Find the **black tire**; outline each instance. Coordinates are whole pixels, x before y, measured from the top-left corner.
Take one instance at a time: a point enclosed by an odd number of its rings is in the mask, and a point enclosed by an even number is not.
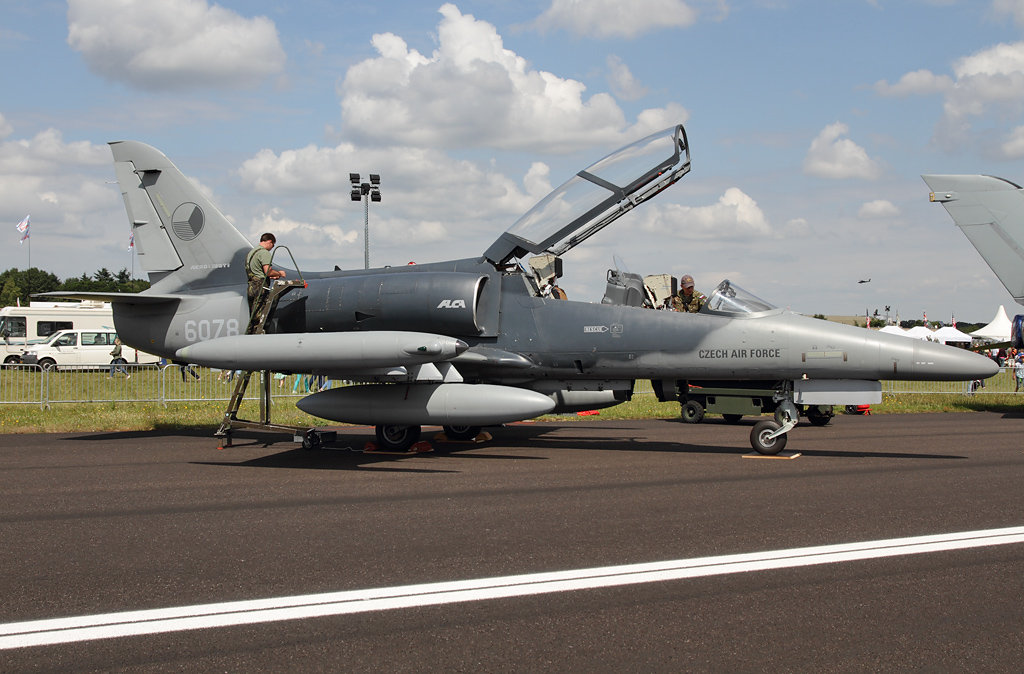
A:
[[[16,355],[7,356],[3,363],[6,365],[17,365],[22,363],[21,358]]]
[[[689,400],[681,404],[681,417],[684,422],[694,424],[702,422],[705,412],[704,407],[698,402],[693,400]]]
[[[411,426],[388,425],[376,425],[376,436],[379,448],[385,451],[402,452],[406,451],[419,440],[421,433],[421,426]]]
[[[857,405],[846,405],[845,408],[845,413],[849,415],[863,415],[864,411],[860,410]]]
[[[734,425],[739,423],[743,416],[744,415],[738,414],[723,414],[723,418],[725,422],[729,424]]]
[[[768,440],[767,436],[781,428],[781,425],[774,420],[766,420],[757,423],[753,428],[750,434],[750,442],[752,447],[759,453],[763,455],[775,455],[782,451],[785,447],[787,442],[787,434],[780,435]]]
[[[322,442],[322,438],[319,432],[308,432],[303,439],[302,444],[303,449],[307,450],[311,450],[319,448]]]
[[[822,427],[828,425],[831,420],[831,416],[814,414],[815,415],[808,415],[808,420],[812,426]]]
[[[48,358],[44,358],[37,363],[43,371],[57,371],[57,367],[56,362],[52,359]]]
[[[445,435],[449,440],[464,441],[470,441],[476,438],[481,433],[481,426],[474,426],[460,425],[458,426],[443,426],[443,431]]]
[[[830,407],[827,412],[823,412],[818,406],[811,406],[807,412],[807,416],[808,420],[812,425],[820,427],[825,426],[829,424],[834,415]]]

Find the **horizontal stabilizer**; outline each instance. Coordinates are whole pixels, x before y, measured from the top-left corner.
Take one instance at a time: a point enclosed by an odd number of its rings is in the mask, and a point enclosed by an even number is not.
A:
[[[425,333],[396,331],[369,331],[364,332],[264,334],[230,336],[196,343],[178,350],[174,357],[180,361],[218,368],[253,371],[260,370],[325,373],[422,364],[449,360],[466,350],[469,346],[460,340],[450,337]]]
[[[59,292],[53,292],[33,294],[32,297],[45,298],[110,302],[116,304],[146,304],[150,305],[183,300],[187,296],[168,294],[126,293],[84,292]]]
[[[922,175],[931,190],[930,201],[941,203],[1018,303],[1024,304],[1024,191],[1017,185],[1002,178],[980,175]]]

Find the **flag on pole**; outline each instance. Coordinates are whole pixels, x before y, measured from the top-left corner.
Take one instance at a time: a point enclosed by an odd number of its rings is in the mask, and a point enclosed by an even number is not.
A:
[[[924,326],[927,327],[928,322],[927,315],[926,311],[923,312],[924,322]]]
[[[22,243],[29,238],[30,234],[30,217],[28,214],[16,227],[23,235],[20,241]]]
[[[953,328],[955,329],[956,327],[956,323],[955,314],[951,314],[951,323]]]
[[[134,248],[134,232],[133,229],[130,233],[129,240],[128,249],[131,250]]]

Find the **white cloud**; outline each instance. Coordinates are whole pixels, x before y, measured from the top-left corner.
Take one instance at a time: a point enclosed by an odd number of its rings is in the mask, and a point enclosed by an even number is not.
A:
[[[520,184],[502,174],[473,162],[455,159],[435,150],[415,148],[360,148],[347,142],[334,147],[311,146],[277,153],[266,149],[244,162],[238,173],[244,186],[261,194],[275,195],[275,203],[293,196],[308,202],[311,195],[316,203],[308,226],[317,230],[359,223],[358,234],[362,234],[362,207],[349,201],[349,172],[380,173],[382,201],[370,205],[371,243],[376,251],[379,244],[407,250],[409,246],[436,243],[448,245],[448,251],[432,251],[431,260],[480,253],[491,237],[495,237],[551,190],[548,166],[538,161],[530,166]],[[346,243],[347,232],[330,235],[337,246]],[[312,230],[294,227],[299,234],[313,237]],[[459,251],[459,246],[469,246],[468,252]],[[279,218],[278,211],[269,214]]]
[[[1017,159],[1024,158],[1024,126],[1017,126],[1009,135],[1001,147],[1001,152],[1004,157],[1008,159]]]
[[[629,69],[617,55],[609,55],[606,60],[609,71],[607,80],[614,94],[619,98],[625,100],[636,100],[648,94],[648,88],[642,85],[633,75]]]
[[[890,85],[887,81],[881,80],[874,85],[875,91],[880,95],[890,97],[903,97],[911,95],[928,95],[947,92],[953,87],[953,80],[947,75],[936,75],[927,69],[923,69],[904,74],[896,84]]]
[[[117,205],[120,200],[117,188],[105,184],[111,177],[109,169],[110,155],[107,147],[94,145],[85,141],[65,142],[57,129],[46,129],[30,139],[10,140],[0,143],[0,221],[17,222],[27,214],[32,216],[34,238],[44,236],[96,237],[97,229],[90,227],[90,218]],[[123,225],[127,237],[127,224]]]
[[[662,205],[648,204],[645,208],[650,212],[639,216],[647,218],[642,225],[643,229],[661,236],[673,236],[686,239],[709,240],[718,240],[772,236],[772,230],[764,213],[753,199],[738,188],[733,187],[726,190],[717,202],[708,206],[692,207],[675,204]]]
[[[1024,110],[1024,42],[998,44],[957,60],[953,65],[953,77],[946,75],[935,75],[926,69],[905,74],[896,85],[888,85],[884,80],[877,83],[874,88],[880,95],[893,96],[944,94],[943,113],[935,128],[934,142],[950,150],[970,141],[983,145],[978,138],[974,126],[980,122],[993,125],[997,133],[1005,132],[1002,127],[1006,120],[1018,117]],[[995,8],[1024,17],[1024,1],[995,3]],[[1002,156],[1013,156],[1014,139],[1011,135],[998,153]]]
[[[13,133],[13,128],[6,120],[2,114],[0,114],[0,140],[4,139]]]
[[[901,214],[900,209],[887,200],[881,199],[864,203],[858,211],[858,217],[862,219],[878,219],[895,217]]]
[[[818,177],[834,179],[859,178],[872,180],[880,177],[881,169],[878,162],[869,158],[865,150],[849,139],[841,137],[849,134],[849,127],[840,121],[824,128],[812,142],[803,164],[804,173]]]
[[[203,0],[163,0],[156,2],[141,0],[68,0],[68,44],[81,54],[91,71],[105,78],[143,89],[158,91],[177,91],[201,88],[222,87],[235,89],[257,87],[271,76],[282,73],[286,59],[274,23],[265,17],[247,19],[230,10]]]
[[[697,12],[683,0],[634,0],[628,3],[617,0],[552,0],[551,5],[532,23],[533,27],[542,33],[563,29],[579,36],[589,36],[601,38],[632,38],[654,30],[673,27],[688,27],[697,21]]]
[[[998,15],[1004,15],[1008,14],[1013,16],[1016,24],[1024,28],[1024,0],[993,0],[993,10]]]
[[[549,72],[530,70],[524,58],[505,48],[494,26],[461,13],[453,4],[444,4],[438,30],[438,48],[429,58],[410,48],[403,39],[390,33],[373,35],[372,43],[379,56],[350,67],[340,88],[343,121],[351,135],[373,143],[438,148],[489,146],[504,149],[568,152],[597,145],[619,146],[672,125],[685,122],[689,113],[677,103],[641,112],[631,126],[613,96],[602,92],[584,99],[585,85],[579,81],[561,78]]]
[[[355,230],[345,231],[337,225],[318,225],[294,220],[283,215],[281,209],[273,208],[253,219],[249,229],[250,238],[257,239],[263,232],[272,231],[279,237],[301,242],[303,247],[346,246],[355,243],[359,237],[359,233]]]

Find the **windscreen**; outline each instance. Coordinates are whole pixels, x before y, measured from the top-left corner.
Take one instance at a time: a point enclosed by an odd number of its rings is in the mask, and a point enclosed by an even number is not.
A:
[[[777,307],[733,284],[729,280],[725,280],[711,293],[702,309],[711,312],[733,314],[750,314],[773,310]]]

